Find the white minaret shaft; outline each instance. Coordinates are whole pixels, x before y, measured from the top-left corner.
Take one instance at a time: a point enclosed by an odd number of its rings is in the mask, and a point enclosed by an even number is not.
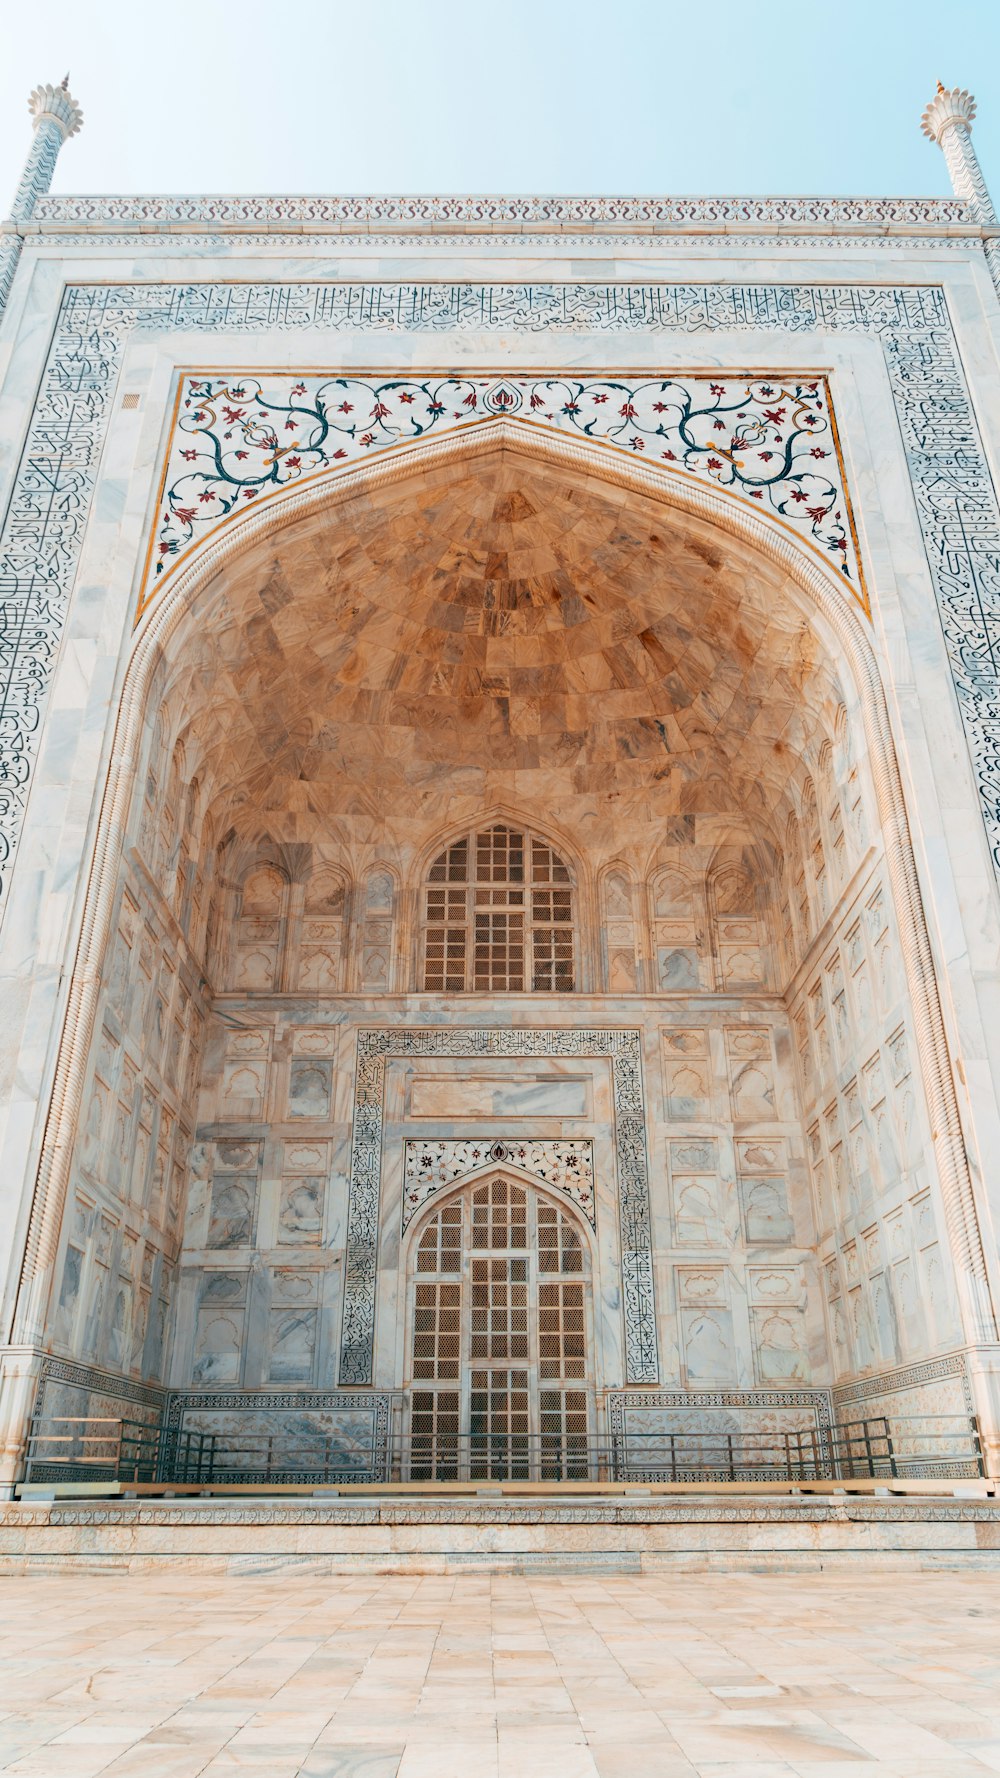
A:
[[[5,305],[20,254],[22,241],[18,226],[31,219],[37,199],[50,189],[60,148],[67,139],[78,132],[83,122],[83,112],[68,91],[68,74],[59,86],[48,84],[35,88],[27,104],[33,121],[32,141],[0,245],[0,313]]]
[[[33,120],[33,138],[10,213],[12,220],[25,220],[31,216],[37,198],[50,189],[59,150],[65,141],[80,130],[83,120],[82,111],[68,92],[68,74],[59,86],[46,85],[37,87],[29,97],[28,108]]]

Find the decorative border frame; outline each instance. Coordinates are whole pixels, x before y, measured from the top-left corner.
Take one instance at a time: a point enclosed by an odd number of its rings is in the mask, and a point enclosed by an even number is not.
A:
[[[844,1410],[876,1397],[884,1397],[903,1392],[926,1383],[956,1378],[960,1381],[962,1396],[970,1422],[975,1416],[975,1402],[965,1354],[959,1353],[859,1379],[856,1383],[838,1384],[830,1390],[835,1416],[838,1420]],[[952,1475],[974,1477],[981,1473],[978,1464],[972,1459],[959,1459],[952,1466]],[[932,1479],[940,1474],[937,1467],[912,1467],[913,1459],[909,1457],[907,1474]],[[932,1420],[936,1417],[932,1409],[916,1418]]]
[[[805,1406],[815,1409],[818,1425],[825,1428],[832,1424],[831,1392],[829,1388],[805,1388],[785,1390],[751,1390],[727,1389],[691,1391],[661,1388],[634,1392],[628,1390],[608,1391],[606,1398],[609,1411],[609,1431],[624,1434],[624,1414],[632,1409],[705,1407],[710,1408],[726,1407],[760,1409]]]
[[[612,1439],[621,1441],[623,1454],[619,1467],[629,1480],[640,1482],[663,1481],[663,1471],[629,1466],[627,1446],[628,1436],[627,1415],[632,1411],[647,1411],[651,1409],[732,1408],[766,1411],[778,1408],[803,1407],[812,1410],[817,1431],[827,1433],[832,1423],[830,1389],[803,1388],[786,1390],[750,1390],[728,1389],[692,1391],[678,1390],[609,1391],[606,1397],[609,1433]],[[771,1480],[767,1470],[748,1470],[745,1480]],[[710,1479],[726,1479],[726,1472],[720,1468]]]
[[[373,1365],[386,1060],[393,1058],[606,1058],[611,1062],[621,1253],[626,1375],[630,1383],[654,1383],[659,1379],[640,1031],[616,1029],[478,1029],[409,1027],[361,1030],[358,1037],[348,1216],[346,1276],[339,1377],[342,1388],[370,1383]]]
[[[185,224],[200,227],[245,227],[255,223],[269,230],[284,225],[298,230],[305,225],[354,230],[360,225],[409,229],[467,226],[485,230],[498,226],[703,228],[708,225],[839,228],[944,227],[966,226],[979,233],[977,221],[965,199],[906,197],[709,196],[705,197],[648,196],[476,195],[284,195],[250,194],[245,196],[119,195],[46,195],[36,200],[31,222],[41,226]]]
[[[367,1471],[351,1479],[382,1483],[389,1479],[391,1416],[394,1394],[387,1391],[356,1392],[303,1390],[296,1391],[171,1391],[163,1415],[164,1430],[182,1431],[185,1415],[193,1411],[231,1411],[258,1412],[268,1410],[303,1412],[343,1411],[370,1413],[372,1418],[371,1461]],[[302,1482],[303,1470],[272,1472],[266,1479],[272,1482]],[[255,1480],[254,1472],[248,1471],[244,1479]]]
[[[680,284],[349,284],[221,283],[71,286],[65,291],[0,538],[0,905],[22,826],[42,728],[44,707],[72,590],[124,347],[135,329],[210,331],[246,335],[274,332],[567,333],[689,335],[747,331],[857,333],[879,340],[883,350],[991,851],[1000,874],[1000,509],[966,383],[944,289],[938,286]]]
[[[47,1355],[42,1360],[38,1376],[35,1400],[36,1412],[47,1383],[60,1383],[86,1390],[119,1397],[123,1400],[158,1409],[162,1408],[169,1398],[170,1392],[166,1386],[142,1382],[136,1379],[105,1372],[95,1367]]]

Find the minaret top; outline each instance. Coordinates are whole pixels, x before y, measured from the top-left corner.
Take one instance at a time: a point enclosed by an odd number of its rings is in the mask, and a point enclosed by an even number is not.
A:
[[[923,133],[931,140],[940,143],[945,133],[951,128],[958,127],[970,132],[976,113],[976,100],[966,89],[947,89],[938,81],[936,94],[923,113],[921,121]]]
[[[58,87],[48,84],[38,86],[32,93],[28,102],[28,108],[33,120],[33,126],[36,132],[44,121],[49,120],[57,125],[64,141],[78,132],[83,124],[83,112],[68,90],[68,73]]]

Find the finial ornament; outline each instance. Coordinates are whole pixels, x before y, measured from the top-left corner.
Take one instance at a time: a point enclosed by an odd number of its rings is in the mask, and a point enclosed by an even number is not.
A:
[[[946,89],[939,80],[935,97],[925,108],[921,121],[923,133],[931,140],[941,143],[946,132],[954,128],[963,128],[970,132],[976,113],[976,100],[966,89]]]
[[[63,141],[79,132],[83,122],[82,110],[68,91],[68,73],[57,87],[49,84],[38,86],[30,95],[28,107],[36,133],[45,121],[50,121],[58,127]]]

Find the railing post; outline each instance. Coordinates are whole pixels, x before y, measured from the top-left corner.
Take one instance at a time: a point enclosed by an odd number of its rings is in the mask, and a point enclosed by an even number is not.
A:
[[[977,1415],[973,1413],[970,1417],[971,1439],[972,1446],[979,1476],[985,1478],[986,1472],[979,1419]]]
[[[890,1476],[895,1478],[898,1474],[891,1429],[891,1424],[887,1418],[885,1424],[885,1439],[889,1466]]]
[[[34,1456],[38,1416],[33,1413],[29,1420],[26,1440],[24,1478],[25,1483],[30,1482],[34,1460]]]

